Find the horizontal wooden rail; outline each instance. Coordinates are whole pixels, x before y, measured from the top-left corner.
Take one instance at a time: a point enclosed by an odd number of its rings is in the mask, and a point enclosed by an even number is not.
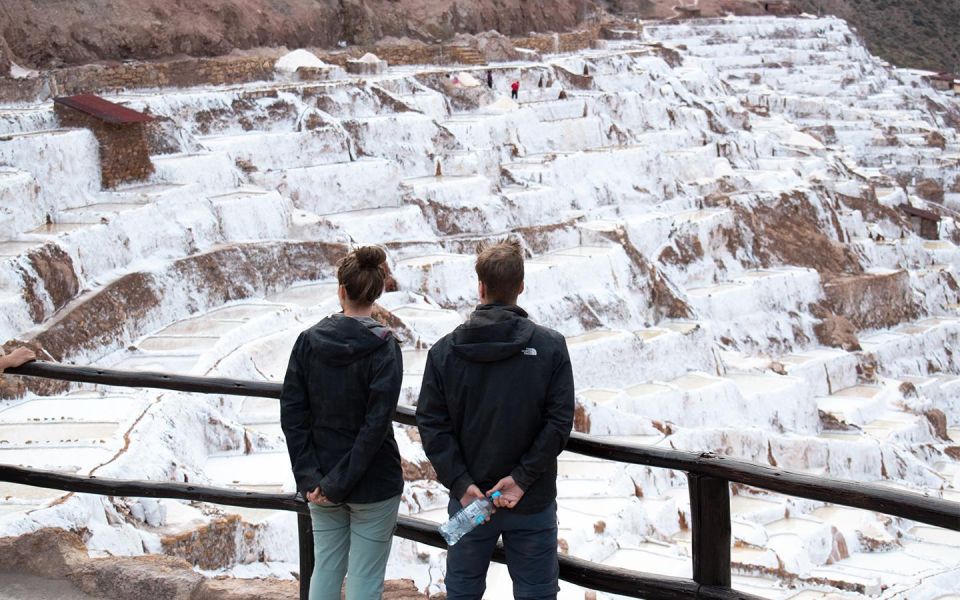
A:
[[[708,453],[699,453],[604,441],[595,437],[574,433],[567,446],[567,451],[618,462],[684,471],[688,473],[736,482],[787,495],[878,512],[948,529],[960,531],[960,503],[895,489],[875,484],[833,479],[788,471],[739,459]],[[187,392],[279,398],[281,385],[276,383],[175,375],[163,373],[118,370],[71,366],[42,362],[33,362],[6,371],[11,374],[117,386],[167,389]],[[395,417],[396,421],[408,425],[415,425],[415,408],[407,406],[399,406]]]
[[[111,496],[157,498],[168,498],[212,503],[222,505],[296,512],[304,515],[309,514],[307,504],[290,494],[272,494],[202,486],[182,483],[111,479],[68,474],[0,465],[0,481],[56,490]],[[701,586],[692,580],[654,575],[595,564],[589,561],[569,556],[560,556],[560,575],[563,580],[589,589],[637,598],[646,598],[652,600],[687,600],[694,598],[725,600],[762,600],[758,597],[720,586]],[[407,516],[400,516],[396,534],[401,537],[439,548],[447,548],[434,522]],[[504,552],[500,547],[493,558],[498,562],[505,562]]]
[[[11,374],[83,383],[89,383],[125,387],[164,389],[194,393],[236,395],[272,398],[279,398],[281,385],[268,382],[236,380],[222,378],[190,376],[157,372],[104,369],[96,367],[67,365],[41,361],[33,361],[16,368],[9,368],[4,372]]]

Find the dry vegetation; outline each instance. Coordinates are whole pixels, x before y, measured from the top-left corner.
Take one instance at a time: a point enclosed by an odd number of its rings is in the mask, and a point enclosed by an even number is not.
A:
[[[955,0],[793,0],[794,5],[801,10],[814,14],[833,14],[851,22],[864,38],[871,51],[898,66],[952,72],[960,71],[960,3]]]

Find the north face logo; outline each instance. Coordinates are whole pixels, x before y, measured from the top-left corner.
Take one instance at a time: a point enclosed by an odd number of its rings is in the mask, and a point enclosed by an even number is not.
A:
[[[537,354],[536,348],[528,347],[522,350],[522,354],[528,356],[536,356]]]

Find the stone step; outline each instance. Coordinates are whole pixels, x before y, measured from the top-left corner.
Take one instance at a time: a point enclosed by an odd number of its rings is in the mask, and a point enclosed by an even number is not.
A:
[[[151,158],[156,170],[152,180],[163,183],[174,183],[189,182],[196,185],[202,193],[216,193],[226,189],[234,188],[239,184],[241,173],[229,155],[224,151],[217,152],[205,152],[165,155]]]
[[[319,218],[319,224],[328,228],[333,232],[345,234],[357,244],[370,243],[382,244],[383,242],[422,239],[424,232],[433,231],[425,219],[421,208],[413,204],[398,207],[356,210],[327,215]]]
[[[686,298],[701,318],[711,320],[716,328],[716,335],[724,337],[749,345],[751,339],[770,339],[790,341],[794,339],[796,328],[805,329],[810,327],[795,317],[792,322],[787,313],[803,314],[809,305],[818,302],[822,294],[819,275],[815,270],[795,268],[780,268],[748,271],[726,282],[686,288]],[[811,330],[808,339],[813,337]]]
[[[344,131],[328,126],[310,131],[291,131],[287,132],[265,131],[252,131],[244,134],[201,137],[197,141],[211,151],[225,153],[246,172],[282,171],[291,168],[348,162],[351,158],[348,139]]]
[[[308,283],[293,286],[266,297],[267,301],[280,304],[293,305],[303,307],[312,307],[324,303],[328,303],[336,298],[338,285],[336,282],[323,282],[319,283]]]
[[[839,390],[826,397],[820,397],[816,399],[818,410],[828,414],[843,423],[861,426],[866,423],[872,421],[887,410],[888,403],[895,398],[890,390],[882,386],[868,385],[858,385]]]
[[[258,171],[250,174],[252,180],[265,187],[276,190],[293,201],[297,208],[322,216],[348,211],[393,208],[401,206],[401,172],[396,162],[383,158],[363,157],[352,161],[339,161],[328,164],[313,163],[303,166],[283,164],[271,171]]]
[[[658,327],[635,331],[619,330],[593,330],[566,339],[573,366],[578,389],[587,390],[593,388],[607,389],[622,385],[631,385],[647,381],[671,379],[691,370],[715,369],[715,358],[710,351],[704,331],[693,322],[664,322]],[[625,371],[617,366],[619,356],[635,357],[631,370]],[[687,361],[676,361],[670,357],[687,356]]]
[[[960,319],[944,317],[932,317],[901,325],[897,329],[881,331],[860,336],[860,344],[863,351],[872,353],[877,359],[882,371],[889,376],[909,375],[920,376],[928,374],[929,365],[934,365],[937,369],[953,372],[953,357],[943,351],[945,341],[953,338],[960,330]]]
[[[722,377],[694,372],[669,381],[642,383],[618,390],[610,390],[611,394],[596,403],[628,415],[643,416],[676,424],[682,427],[734,426],[740,425],[799,432],[815,432],[819,424],[812,396],[809,389],[801,379],[776,375],[732,374]]]

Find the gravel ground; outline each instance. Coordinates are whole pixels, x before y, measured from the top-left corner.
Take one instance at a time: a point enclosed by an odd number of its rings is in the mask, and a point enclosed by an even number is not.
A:
[[[9,573],[0,573],[0,600],[94,600],[95,597],[85,594],[67,581],[61,580],[51,580],[33,576]]]

